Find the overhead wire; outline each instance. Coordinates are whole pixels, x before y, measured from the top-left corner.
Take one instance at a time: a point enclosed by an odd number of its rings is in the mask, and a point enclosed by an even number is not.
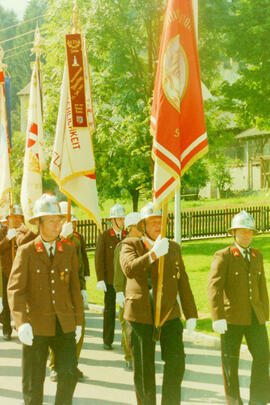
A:
[[[34,45],[33,44],[33,41],[28,41],[30,42],[27,42],[23,44],[16,47],[6,49],[5,52],[5,54],[16,49],[18,49],[30,44]]]
[[[8,59],[14,56],[16,56],[25,52],[28,51],[30,52],[31,48],[31,47],[22,51],[18,52],[17,53],[6,56],[3,57],[3,61],[4,60]]]
[[[0,41],[0,44],[2,44],[10,41],[14,39],[17,39],[31,33],[35,32],[35,28],[34,30],[29,31],[25,33],[21,34],[11,38],[5,39],[7,40]]]
[[[45,16],[45,14],[35,17],[32,18],[21,22],[7,27],[0,29],[0,32],[6,31],[7,30],[18,26],[24,24],[28,22],[30,22],[39,18],[41,18]]]

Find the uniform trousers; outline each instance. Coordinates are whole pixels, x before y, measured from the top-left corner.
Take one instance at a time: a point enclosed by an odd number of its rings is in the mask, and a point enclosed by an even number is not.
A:
[[[115,317],[116,297],[116,293],[114,289],[113,285],[109,284],[106,283],[107,290],[104,294],[104,312],[103,317],[104,315],[103,322],[103,340],[104,344],[110,345],[112,344],[114,339],[115,323]]]
[[[75,332],[68,333],[64,333],[58,320],[56,322],[56,331],[55,336],[34,336],[33,346],[23,345],[22,358],[22,381],[24,401],[25,405],[42,405],[43,401],[43,388],[46,371],[46,363],[48,355],[48,350],[49,346],[53,350],[55,358],[55,369],[58,375],[57,386],[57,390],[54,405],[72,405],[72,399],[77,381],[77,368],[76,351]]]
[[[162,405],[179,405],[181,402],[181,385],[184,374],[185,366],[185,357],[182,337],[183,331],[183,327],[179,318],[165,322],[161,329],[160,342],[162,359],[165,363],[163,373],[162,396]],[[142,323],[130,322],[131,326],[131,342],[134,366],[134,381],[138,405],[156,405],[155,361],[155,343],[153,340],[153,325],[143,324]]]
[[[124,314],[124,310],[123,307],[119,307],[118,315],[118,319],[122,329],[122,345],[124,352],[125,361],[131,361],[132,359],[132,354],[130,346],[130,340],[128,330],[128,324],[123,315]]]
[[[7,290],[8,278],[2,271],[2,295],[3,293],[2,299],[3,309],[2,314],[3,334],[7,334],[11,335],[12,331],[11,323],[11,319],[9,306],[7,298]]]
[[[247,326],[228,324],[228,329],[225,333],[221,335],[221,344],[223,371],[225,390],[228,405],[244,405],[240,397],[238,371],[240,347],[244,336],[245,336],[248,348],[252,356],[252,364],[250,386],[250,401],[258,402],[266,405],[270,399],[269,368],[269,346],[266,327],[265,324],[259,324],[253,312],[252,320],[252,324]]]

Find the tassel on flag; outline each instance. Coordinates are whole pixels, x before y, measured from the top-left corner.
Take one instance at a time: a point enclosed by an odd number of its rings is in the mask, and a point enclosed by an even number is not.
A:
[[[193,163],[208,151],[208,144],[204,117],[199,64],[192,5],[191,0],[168,0],[160,48],[159,61],[156,76],[151,121],[151,131],[154,137],[152,152],[152,156],[155,162],[154,173],[154,203],[156,208],[171,198],[180,186],[180,178]]]
[[[91,219],[96,222],[97,226],[101,229],[96,182],[94,153],[92,139],[92,133],[94,130],[94,121],[90,83],[89,71],[85,39],[82,34],[68,34],[66,37],[66,50],[67,56],[65,64],[62,84],[55,139],[54,148],[50,168],[50,173],[58,185],[61,192],[76,204],[86,211]]]
[[[25,149],[24,166],[21,188],[21,204],[26,223],[33,215],[33,209],[35,201],[42,195],[42,171],[45,167],[45,161],[43,147],[43,133],[42,110],[41,78],[40,69],[40,49],[39,47],[40,35],[37,27],[35,35],[35,46],[33,50],[36,54],[36,60],[33,68],[30,87],[30,94],[28,114],[28,118]]]
[[[10,206],[10,197],[9,193],[12,191],[10,169],[9,149],[8,130],[6,110],[5,89],[4,82],[5,78],[4,71],[0,69],[0,174],[1,172],[0,181],[0,216],[5,216],[8,214]],[[0,62],[1,65],[1,59]]]

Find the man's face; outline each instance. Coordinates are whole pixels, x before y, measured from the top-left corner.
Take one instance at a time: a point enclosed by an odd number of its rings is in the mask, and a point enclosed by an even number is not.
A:
[[[162,218],[160,217],[150,217],[145,220],[145,227],[146,233],[152,240],[156,240],[159,235],[161,232],[161,222]]]
[[[23,216],[21,215],[12,215],[14,216],[9,216],[8,219],[8,226],[11,228],[19,228],[21,225],[23,221]]]
[[[48,215],[50,216],[43,217],[43,220],[40,224],[40,232],[41,236],[44,241],[51,242],[55,240],[59,235],[61,231],[62,227],[62,217],[57,215]]]
[[[131,225],[130,227],[129,234],[130,237],[136,237],[140,238],[142,236],[142,232],[138,230],[138,229],[135,225]]]
[[[249,247],[252,241],[253,237],[253,231],[249,229],[239,228],[234,231],[234,236],[237,243],[240,247],[247,248]]]
[[[123,230],[124,226],[124,218],[113,218],[112,221],[113,228],[117,231],[119,231]]]

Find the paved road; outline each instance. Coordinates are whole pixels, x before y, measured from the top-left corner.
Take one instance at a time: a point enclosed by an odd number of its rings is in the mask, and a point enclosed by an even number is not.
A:
[[[86,376],[85,380],[77,384],[73,405],[136,405],[133,383],[133,373],[125,370],[121,345],[121,334],[119,324],[116,329],[116,338],[113,351],[109,352],[103,350],[102,337],[102,314],[91,311],[86,311],[86,330],[85,339],[79,366]],[[189,337],[185,334],[186,370],[183,385],[182,405],[190,404],[201,405],[208,403],[217,405],[225,403],[220,357],[217,340],[208,338],[196,333]],[[23,404],[21,392],[21,345],[14,331],[14,336],[11,342],[4,342],[0,337],[0,405],[19,405]],[[247,403],[248,393],[250,360],[248,354],[243,352],[240,368],[241,391],[243,400]],[[56,385],[46,378],[44,390],[44,405],[53,405]],[[156,361],[158,402],[159,405],[162,381],[162,362],[160,356],[160,348],[158,344]]]

